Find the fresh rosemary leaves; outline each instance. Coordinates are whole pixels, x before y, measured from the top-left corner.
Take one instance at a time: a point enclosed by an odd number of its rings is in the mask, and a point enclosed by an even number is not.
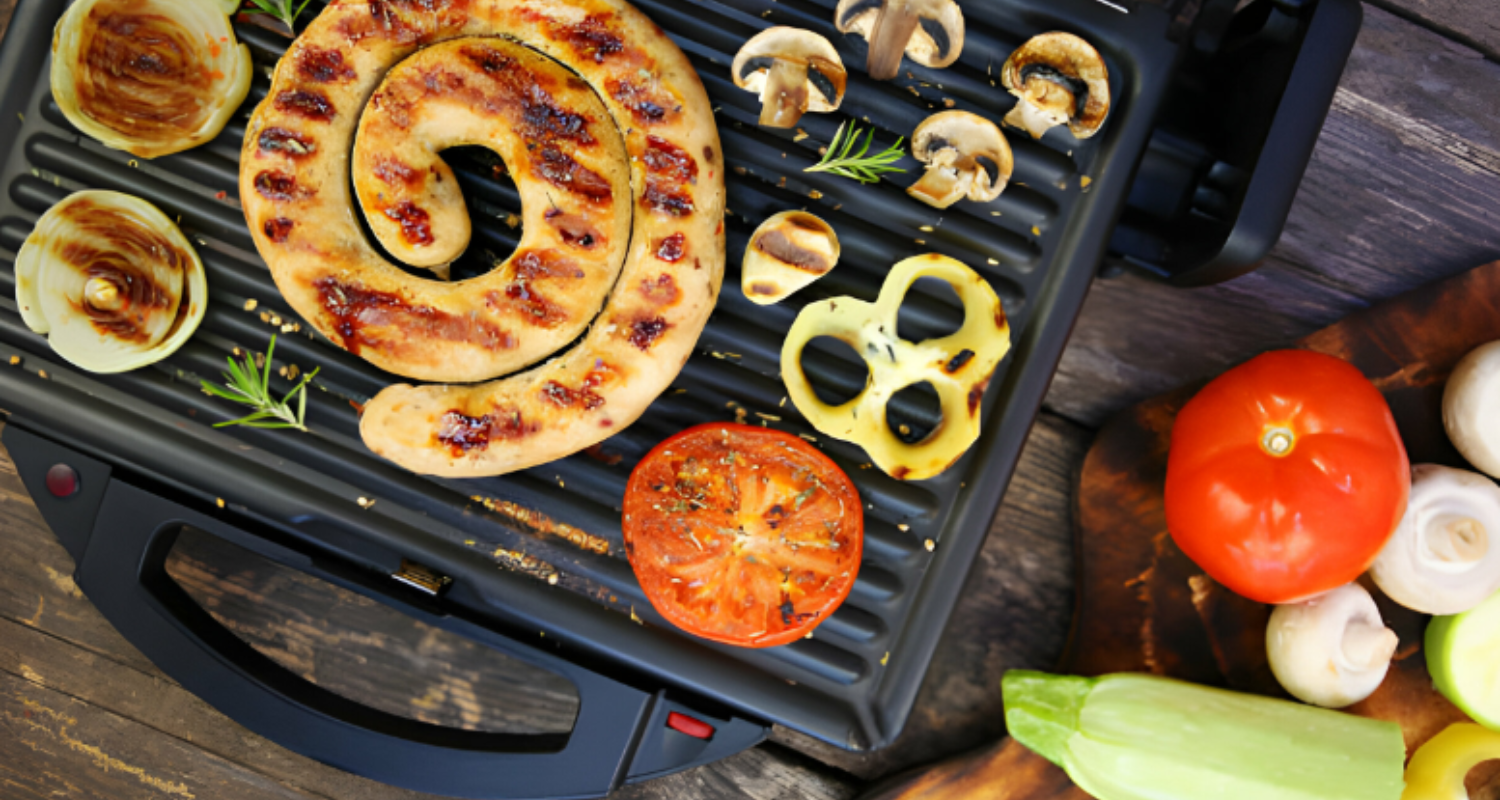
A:
[[[862,146],[855,150],[860,133],[854,124],[844,123],[838,130],[819,163],[803,170],[807,172],[827,172],[856,180],[865,185],[879,182],[883,173],[905,173],[906,169],[892,166],[905,155],[901,147],[903,139],[899,137],[895,144],[873,155],[867,155],[873,143],[874,128],[869,129]]]
[[[302,376],[301,381],[277,401],[271,394],[270,384],[275,338],[273,333],[266,353],[263,371],[257,369],[253,355],[245,352],[242,363],[231,357],[227,359],[229,371],[224,373],[225,385],[221,386],[202,380],[202,387],[205,393],[255,408],[254,412],[244,417],[214,424],[215,428],[236,425],[267,429],[294,429],[305,432],[306,388],[317,373],[317,369]],[[294,397],[296,401],[295,411],[291,406]]]
[[[295,22],[297,18],[307,6],[310,0],[303,0],[299,3],[295,0],[249,0],[250,7],[242,9],[240,13],[251,14],[263,14],[274,18],[282,22],[287,28],[291,35],[296,36]]]

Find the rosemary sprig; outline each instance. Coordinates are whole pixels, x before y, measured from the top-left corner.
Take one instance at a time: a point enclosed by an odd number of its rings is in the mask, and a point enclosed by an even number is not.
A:
[[[871,184],[879,182],[883,173],[905,173],[906,169],[892,166],[905,155],[901,147],[904,138],[898,138],[895,144],[874,155],[867,155],[873,142],[875,130],[872,126],[856,153],[855,146],[860,134],[856,125],[846,123],[841,125],[819,163],[803,171],[808,172],[827,172],[854,179],[863,184]]]
[[[231,357],[227,359],[229,371],[224,373],[225,385],[220,386],[203,379],[201,383],[205,393],[255,408],[254,412],[244,417],[214,424],[215,428],[236,425],[266,429],[294,429],[306,432],[307,428],[304,422],[306,410],[306,387],[317,374],[318,368],[303,376],[301,381],[283,396],[279,401],[273,398],[270,388],[272,361],[276,338],[273,333],[266,353],[263,372],[257,368],[252,354],[246,352],[241,363]],[[296,409],[290,404],[296,397]]]
[[[248,0],[251,7],[242,9],[241,13],[250,14],[261,14],[270,16],[282,22],[291,34],[295,36],[295,23],[297,18],[307,6],[310,0],[302,0],[299,5],[296,0]]]

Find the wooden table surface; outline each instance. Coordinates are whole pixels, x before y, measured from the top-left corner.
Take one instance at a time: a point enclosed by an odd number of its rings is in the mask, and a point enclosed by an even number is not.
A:
[[[1069,484],[1095,429],[1113,413],[1140,400],[1293,340],[1373,302],[1500,257],[1500,3],[1465,0],[1383,0],[1365,6],[1365,22],[1281,241],[1258,272],[1217,287],[1179,291],[1130,274],[1095,283],[988,540],[940,646],[904,736],[887,750],[850,754],[778,729],[771,742],[724,761],[618,792],[620,798],[849,798],[870,779],[1003,735],[998,679],[1010,667],[1050,668],[1062,652],[1071,612],[1072,566]],[[312,762],[248,733],[169,680],[114,632],[70,580],[73,563],[43,524],[6,457],[0,451],[0,798],[392,798],[417,796]],[[310,679],[389,710],[445,724],[503,728],[516,707],[515,667],[350,599],[283,575],[209,576],[209,565],[183,560],[177,577],[241,635]],[[539,719],[556,712],[566,721],[567,700],[541,680],[528,695]],[[0,19],[8,20],[14,0],[0,0]]]

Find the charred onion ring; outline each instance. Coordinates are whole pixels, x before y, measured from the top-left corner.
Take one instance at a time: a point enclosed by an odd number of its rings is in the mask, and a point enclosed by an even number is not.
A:
[[[332,3],[305,31],[278,66],[270,92],[250,121],[241,161],[241,198],[257,245],[289,303],[324,335],[386,370],[424,380],[477,382],[534,363],[584,330],[603,296],[604,307],[581,343],[538,368],[481,386],[388,387],[364,408],[361,432],[371,450],[417,472],[458,476],[499,474],[559,458],[598,442],[633,422],[682,369],[713,307],[722,277],[724,255],[722,159],[710,103],[688,60],[648,18],[620,0],[345,0]],[[348,189],[349,149],[359,122],[363,141],[355,149],[356,185],[377,207],[364,209],[374,228],[413,250],[462,236],[440,227],[454,200],[437,184],[453,182],[434,152],[445,145],[477,140],[505,158],[522,197],[525,232],[517,251],[491,274],[452,284],[410,276],[380,255],[361,232]],[[445,56],[402,61],[423,48],[443,43]],[[501,36],[562,62],[573,74],[511,42]],[[623,249],[623,263],[615,280],[613,254]],[[367,103],[383,79],[378,105]],[[629,199],[621,198],[628,164]],[[385,119],[360,124],[372,111]],[[410,136],[421,146],[396,143]]]
[[[53,63],[50,77],[53,94],[65,116],[80,130],[109,147],[124,150],[142,158],[152,158],[192,148],[216,137],[247,95],[253,73],[249,48],[237,43],[227,15],[239,4],[231,0],[81,0],[73,4],[58,22],[53,41]]]
[[[208,295],[204,269],[197,254],[172,220],[146,200],[111,191],[80,191],[62,200],[42,215],[18,253],[15,266],[17,304],[24,323],[36,333],[46,334],[54,351],[78,368],[97,373],[119,373],[154,363],[176,351],[193,334],[205,315]]]

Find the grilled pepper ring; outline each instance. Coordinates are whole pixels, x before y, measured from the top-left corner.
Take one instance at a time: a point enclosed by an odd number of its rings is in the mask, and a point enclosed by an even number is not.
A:
[[[781,367],[790,398],[801,413],[821,433],[861,445],[878,467],[900,480],[920,480],[939,475],[960,458],[979,436],[981,400],[997,365],[1010,348],[1009,326],[998,297],[985,279],[958,261],[936,253],[905,259],[891,270],[874,304],[843,296],[811,304],[801,311],[782,346]],[[923,276],[943,280],[955,290],[966,311],[963,327],[946,337],[914,343],[897,336],[898,311],[910,286]],[[853,347],[869,368],[869,381],[858,395],[841,405],[831,407],[816,395],[800,363],[803,350],[812,339],[824,336],[836,338]],[[937,393],[942,407],[942,421],[926,438],[914,443],[905,442],[892,431],[887,420],[887,404],[898,391],[923,382],[930,383]]]
[[[323,334],[387,370],[419,379],[460,382],[490,379],[545,357],[527,342],[566,343],[565,329],[582,330],[595,310],[570,281],[608,292],[597,319],[579,343],[539,367],[485,385],[390,387],[366,404],[360,430],[369,449],[417,472],[455,476],[496,475],[557,459],[594,444],[634,421],[680,372],[707,320],[721,284],[724,256],[722,158],[711,106],[691,63],[655,24],[622,0],[471,0],[442,3],[405,0],[335,0],[310,24],[278,65],[269,94],[251,119],[242,155],[240,194],[255,242],[288,302]],[[546,229],[547,246],[515,253],[498,288],[488,275],[454,284],[408,276],[373,250],[356,224],[349,189],[349,147],[368,100],[391,68],[420,49],[467,37],[453,57],[418,65],[439,89],[422,102],[473,93],[471,114],[492,116],[495,129],[514,125],[517,111],[530,148],[518,148],[510,171],[538,178],[546,190],[529,193],[520,180],[527,231]],[[574,277],[589,247],[615,247],[629,240],[618,278]],[[624,141],[624,156],[615,166],[629,173],[629,203],[619,205],[604,154],[611,136]],[[556,80],[499,41],[498,37],[521,43],[572,71]],[[609,119],[596,119],[566,98],[576,90],[596,93]],[[460,56],[479,68],[446,83]],[[628,232],[615,231],[611,208],[630,216]],[[393,222],[415,218],[397,205]],[[389,175],[404,182],[405,172],[393,166]],[[563,321],[551,313],[558,307],[570,309]]]

